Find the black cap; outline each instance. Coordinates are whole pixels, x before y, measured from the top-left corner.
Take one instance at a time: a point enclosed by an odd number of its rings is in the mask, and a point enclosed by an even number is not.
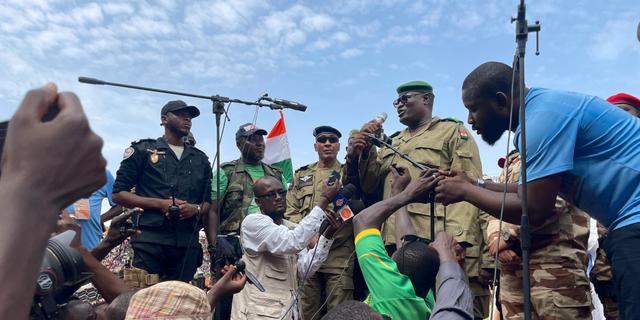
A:
[[[161,111],[161,115],[165,115],[169,112],[172,112],[185,109],[191,114],[192,118],[198,117],[200,114],[200,112],[198,108],[194,106],[190,106],[185,103],[184,101],[180,100],[173,100],[175,101],[170,101],[166,104],[163,107]]]
[[[339,138],[341,138],[342,134],[336,129],[330,126],[318,126],[320,127],[316,127],[313,131],[313,136],[316,137],[320,134],[325,133],[330,133],[334,134]]]
[[[241,125],[236,133],[236,139],[242,137],[246,137],[250,136],[254,134],[267,135],[267,131],[263,129],[257,128],[254,124],[250,123],[246,123],[246,124]]]

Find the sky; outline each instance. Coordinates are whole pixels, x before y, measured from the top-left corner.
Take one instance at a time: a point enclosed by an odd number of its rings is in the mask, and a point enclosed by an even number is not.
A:
[[[392,105],[398,84],[414,80],[424,80],[433,85],[435,97],[434,115],[466,121],[467,115],[460,98],[461,83],[466,75],[479,64],[488,61],[511,63],[515,49],[514,27],[509,18],[515,15],[518,1],[370,0],[282,1],[239,0],[235,1],[86,1],[3,0],[0,8],[0,120],[10,119],[27,90],[51,81],[57,83],[61,91],[73,91],[80,97],[92,127],[104,140],[103,153],[114,176],[126,148],[136,139],[161,137],[160,109],[169,100],[181,99],[201,109],[201,116],[193,120],[193,131],[199,147],[212,159],[215,151],[215,124],[210,101],[113,87],[88,85],[76,82],[79,76],[205,95],[218,95],[252,101],[264,94],[303,103],[309,107],[306,112],[284,110],[294,168],[317,161],[313,146],[312,129],[320,125],[332,125],[346,134],[385,111],[390,115],[384,126],[387,134],[402,129]],[[586,1],[527,0],[527,18],[541,21],[540,56],[534,55],[535,39],[530,37],[526,59],[526,85],[568,90],[606,97],[620,91],[640,96],[640,44],[636,38],[636,30],[640,16],[640,2],[636,0]],[[221,147],[222,162],[239,158],[233,134],[241,124],[255,121],[258,126],[269,130],[279,118],[278,111],[235,104],[230,106]],[[498,175],[497,159],[506,153],[505,137],[492,148],[473,133],[480,150],[484,173]],[[344,159],[346,142],[344,137],[339,159]]]

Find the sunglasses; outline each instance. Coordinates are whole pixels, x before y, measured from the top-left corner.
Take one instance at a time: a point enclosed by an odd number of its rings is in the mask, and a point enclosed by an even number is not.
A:
[[[277,191],[274,191],[267,193],[263,195],[255,195],[256,198],[259,198],[268,200],[275,199],[278,197],[283,198],[286,196],[287,192],[286,190],[281,190]]]
[[[329,136],[321,136],[316,139],[316,142],[321,143],[325,143],[328,141],[331,143],[337,143],[339,139],[337,137]]]
[[[410,98],[415,97],[413,96],[425,95],[425,93],[415,93],[413,94],[403,94],[393,101],[393,105],[396,107],[397,107],[401,104],[406,104]]]

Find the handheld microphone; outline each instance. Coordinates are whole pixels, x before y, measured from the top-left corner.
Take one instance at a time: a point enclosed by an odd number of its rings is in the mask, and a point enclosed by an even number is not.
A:
[[[263,292],[267,291],[266,290],[261,284],[257,278],[251,272],[247,271],[246,270],[246,264],[242,259],[241,261],[240,259],[236,261],[235,265],[237,269],[237,272],[241,274],[245,274],[247,277],[247,281],[256,287],[259,291]]]
[[[354,184],[350,184],[345,185],[336,197],[332,200],[334,207],[334,212],[338,212],[338,210],[345,206],[350,199],[353,195],[353,194],[357,192],[357,188]]]
[[[386,120],[388,118],[388,114],[385,112],[383,112],[374,118],[374,122],[375,121],[382,125]]]
[[[357,192],[357,187],[352,184],[348,184],[343,187],[338,195],[336,195],[332,201],[334,208],[334,213],[339,213],[344,207],[348,208],[347,204],[353,195],[353,194]],[[318,233],[323,234],[324,232],[329,226],[331,224],[337,227],[338,225],[336,221],[332,221],[331,219],[337,220],[339,217],[331,217],[327,215],[321,224]],[[342,220],[345,221],[345,219]]]
[[[265,95],[266,96],[261,97],[261,99],[271,102],[282,107],[291,109],[299,111],[305,112],[307,108],[307,106],[300,103],[283,99],[273,98],[271,98]]]

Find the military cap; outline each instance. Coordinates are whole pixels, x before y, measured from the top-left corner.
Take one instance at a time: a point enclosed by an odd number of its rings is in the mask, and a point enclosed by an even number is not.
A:
[[[432,87],[429,83],[422,81],[411,81],[400,85],[396,90],[398,94],[401,94],[405,92],[414,91],[421,92],[430,93],[434,92]]]
[[[627,104],[635,108],[636,109],[640,110],[640,100],[636,97],[626,93],[618,93],[607,98],[607,101],[613,104]]]
[[[254,124],[250,123],[246,123],[246,124],[241,125],[236,133],[236,139],[242,137],[246,137],[250,136],[254,134],[267,135],[267,131],[263,129],[257,128]]]
[[[191,114],[192,118],[194,118],[200,115],[200,112],[198,108],[194,106],[191,106],[187,105],[184,101],[180,100],[173,100],[175,101],[170,101],[164,105],[161,111],[161,115],[165,115],[169,112],[172,112],[182,110],[186,110]]]
[[[317,126],[313,131],[313,136],[316,137],[320,134],[323,133],[330,133],[334,134],[339,138],[342,136],[340,132],[336,129],[330,126]]]

